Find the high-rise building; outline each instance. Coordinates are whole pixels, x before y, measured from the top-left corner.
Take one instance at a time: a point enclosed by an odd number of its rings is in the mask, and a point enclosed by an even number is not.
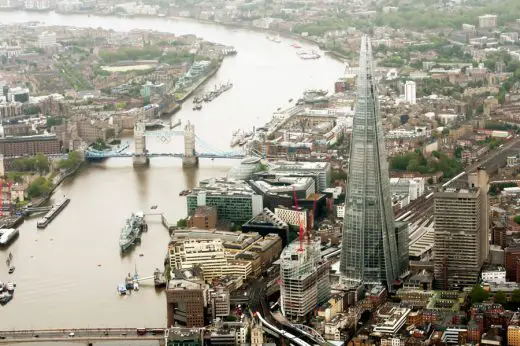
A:
[[[487,261],[489,254],[490,222],[489,221],[489,203],[488,199],[489,183],[489,177],[485,169],[478,167],[476,172],[470,173],[468,175],[468,182],[471,188],[479,188],[481,191],[480,222],[481,226],[480,241],[480,252],[482,262]]]
[[[405,102],[412,104],[416,104],[416,83],[413,81],[407,81],[405,84]]]
[[[372,50],[369,37],[362,37],[357,86],[357,101],[353,123],[350,154],[350,161],[345,204],[345,214],[340,263],[340,271],[344,280],[347,285],[370,284],[386,283],[390,286],[404,268],[400,268],[394,224],[394,216],[392,207],[388,167],[376,85],[373,75]]]
[[[310,313],[315,310],[318,304],[325,302],[329,299],[330,295],[329,268],[329,263],[321,259],[321,240],[315,239],[301,244],[297,241],[290,244],[285,248],[281,255],[280,273],[281,279],[280,289],[281,295],[281,307],[282,311],[287,318],[295,321],[304,319]]]
[[[434,194],[434,252],[435,256],[434,265],[435,278],[439,287],[445,289],[458,288],[475,284],[477,280],[484,259],[481,247],[482,227],[482,190],[475,185],[468,188],[460,188],[446,187]]]

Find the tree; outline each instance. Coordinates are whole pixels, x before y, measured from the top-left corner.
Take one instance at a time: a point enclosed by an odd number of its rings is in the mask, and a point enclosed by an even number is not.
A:
[[[485,291],[481,285],[477,284],[475,284],[472,289],[470,293],[470,300],[472,304],[477,303],[483,302],[484,301],[488,298],[489,294],[489,293]]]
[[[52,183],[50,181],[43,177],[38,177],[29,185],[27,189],[27,193],[30,199],[31,198],[38,197],[49,193],[52,187]]]
[[[187,219],[179,219],[177,222],[177,227],[180,228],[186,228],[188,225]]]
[[[37,172],[41,175],[46,172],[50,171],[50,166],[48,158],[43,154],[42,153],[38,153],[35,158],[35,168]]]
[[[504,292],[503,292],[500,291],[495,294],[494,299],[495,303],[503,305],[507,302],[507,298]]]
[[[520,291],[519,289],[512,291],[511,301],[514,303],[519,304],[520,302]]]

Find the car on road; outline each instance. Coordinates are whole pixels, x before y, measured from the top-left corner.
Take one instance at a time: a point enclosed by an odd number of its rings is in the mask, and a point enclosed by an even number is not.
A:
[[[73,337],[76,335],[74,334],[76,333],[72,332],[68,334],[69,337]]]

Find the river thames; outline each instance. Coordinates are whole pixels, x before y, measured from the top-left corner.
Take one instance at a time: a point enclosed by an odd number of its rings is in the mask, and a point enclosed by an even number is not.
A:
[[[183,170],[179,159],[154,158],[147,169],[133,169],[131,159],[112,159],[100,164],[90,164],[73,178],[66,181],[58,188],[53,200],[66,193],[72,203],[44,230],[36,230],[36,219],[27,220],[20,228],[20,237],[6,250],[0,250],[0,261],[4,261],[10,250],[16,270],[10,277],[5,269],[0,271],[0,281],[13,280],[17,285],[14,299],[0,310],[1,329],[28,329],[90,327],[163,327],[166,322],[166,307],[164,293],[155,291],[152,282],[142,284],[140,292],[119,298],[115,288],[135,266],[142,277],[151,275],[156,267],[162,268],[169,236],[158,218],[149,217],[149,231],[143,234],[141,245],[124,257],[120,256],[118,245],[119,233],[125,219],[132,212],[149,210],[151,205],[158,204],[158,210],[165,213],[171,222],[186,216],[185,199],[179,196],[179,191],[195,186],[199,180],[216,176],[223,176],[239,161],[227,160],[201,160],[199,169]],[[196,150],[203,152],[218,150],[228,151],[233,130],[263,125],[278,107],[288,107],[290,98],[297,99],[306,88],[321,88],[332,90],[334,81],[345,71],[343,64],[323,54],[320,60],[301,60],[290,45],[296,41],[284,39],[278,44],[266,39],[263,33],[180,19],[154,18],[135,18],[129,19],[80,15],[61,15],[53,13],[0,12],[0,22],[4,24],[19,22],[38,21],[46,25],[55,25],[102,28],[126,31],[134,29],[151,29],[178,34],[194,34],[207,40],[236,47],[238,55],[226,58],[221,68],[205,85],[208,89],[221,82],[232,81],[235,87],[207,105],[199,113],[191,110],[191,98],[174,117],[195,124],[195,130],[202,143]],[[147,148],[152,152],[182,152],[182,137],[173,136],[165,141],[154,137],[147,137]],[[300,43],[306,49],[317,48]]]

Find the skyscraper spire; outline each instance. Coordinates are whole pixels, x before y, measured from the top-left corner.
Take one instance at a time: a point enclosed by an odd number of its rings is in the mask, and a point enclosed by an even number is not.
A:
[[[345,206],[345,213],[340,266],[340,272],[348,284],[373,284],[386,282],[390,286],[400,273],[394,224],[394,216],[391,201],[388,167],[376,85],[374,80],[371,41],[366,35],[361,38],[361,44],[357,85],[357,98],[353,123],[349,170]]]

